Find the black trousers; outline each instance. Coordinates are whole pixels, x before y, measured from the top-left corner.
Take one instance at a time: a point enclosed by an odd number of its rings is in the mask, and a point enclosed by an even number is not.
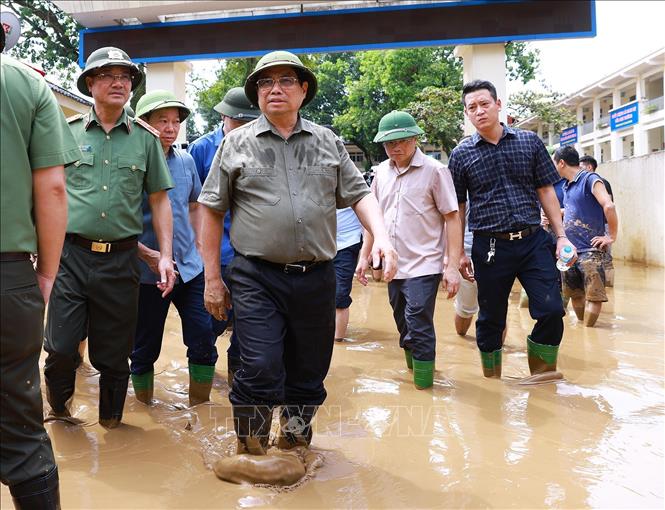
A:
[[[529,313],[536,321],[530,337],[536,343],[558,346],[562,340],[564,312],[560,290],[560,274],[555,265],[554,248],[549,235],[544,230],[540,229],[523,239],[511,241],[496,238],[494,263],[490,265],[486,264],[491,238],[476,235],[473,240],[472,253],[475,275],[478,287],[479,314],[476,323],[476,337],[479,350],[485,352],[492,352],[501,348],[503,331],[505,327],[509,295],[515,279],[518,278],[529,298]]]
[[[114,253],[95,253],[65,240],[57,278],[51,296],[47,317],[45,340],[45,349],[48,353],[44,370],[49,402],[55,412],[62,412],[74,392],[76,371],[79,359],[78,348],[80,341],[88,337],[90,362],[100,373],[100,402],[99,415],[101,419],[121,418],[126,394],[129,375],[128,358],[131,352],[136,328],[139,287],[139,266],[136,248]]]
[[[50,440],[43,426],[43,407],[40,387],[39,358],[41,351],[43,331],[44,303],[32,264],[27,261],[0,262],[0,467],[0,480],[11,487],[44,476],[53,471],[56,465]]]
[[[234,325],[240,346],[241,367],[235,376],[230,397],[236,419],[253,418],[253,422],[239,431],[239,435],[261,435],[269,433],[271,408],[277,405],[289,406],[288,416],[300,416],[302,425],[308,425],[314,414],[313,408],[325,402],[326,393],[323,383],[330,365],[334,343],[336,279],[333,262],[321,263],[308,273],[287,274],[275,267],[237,254],[228,268],[227,283],[230,289],[235,317]]]

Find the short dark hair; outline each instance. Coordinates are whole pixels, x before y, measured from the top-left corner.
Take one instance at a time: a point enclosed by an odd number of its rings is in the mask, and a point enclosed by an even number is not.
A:
[[[579,160],[580,163],[584,163],[589,165],[590,166],[591,166],[594,171],[596,170],[598,165],[596,160],[592,156],[584,155],[586,156],[582,156]]]
[[[571,144],[566,146],[560,147],[554,152],[553,158],[557,163],[562,159],[567,165],[575,167],[578,166],[580,161],[578,152]]]
[[[473,92],[480,90],[488,90],[492,98],[496,101],[497,99],[497,94],[495,86],[491,82],[484,80],[474,80],[463,85],[462,98],[463,105],[466,106],[465,99],[466,95]]]

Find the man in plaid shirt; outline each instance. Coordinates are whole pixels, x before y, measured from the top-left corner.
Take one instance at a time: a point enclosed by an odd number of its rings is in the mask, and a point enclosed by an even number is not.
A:
[[[495,88],[490,82],[477,80],[464,85],[462,97],[465,113],[478,132],[453,149],[449,162],[459,203],[460,217],[464,219],[467,196],[470,202],[469,228],[474,235],[471,260],[462,252],[460,270],[464,278],[477,281],[480,311],[476,324],[476,334],[484,375],[490,377],[501,377],[502,333],[505,326],[509,293],[517,276],[529,296],[529,311],[536,324],[527,339],[529,368],[532,374],[555,371],[559,345],[562,338],[564,313],[560,291],[560,280],[550,237],[540,226],[540,205],[543,209],[557,238],[556,256],[565,245],[571,245],[564,233],[558,200],[552,185],[559,180],[559,176],[542,141],[533,133],[508,127],[499,122],[500,103]]]

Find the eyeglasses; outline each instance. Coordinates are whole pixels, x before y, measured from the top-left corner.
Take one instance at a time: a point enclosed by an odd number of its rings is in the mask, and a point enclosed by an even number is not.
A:
[[[93,75],[95,79],[99,80],[102,84],[106,85],[110,85],[117,80],[123,85],[131,84],[132,76],[127,73],[116,74],[106,73],[97,73],[99,74]]]
[[[406,138],[384,142],[383,143],[383,147],[392,149],[400,145],[405,144],[414,140],[416,139],[413,137],[408,137],[410,138]]]
[[[282,76],[276,80],[272,78],[267,78],[257,79],[256,84],[258,89],[263,92],[272,90],[276,82],[278,83],[281,89],[286,90],[293,88],[299,81],[298,77],[288,76]]]

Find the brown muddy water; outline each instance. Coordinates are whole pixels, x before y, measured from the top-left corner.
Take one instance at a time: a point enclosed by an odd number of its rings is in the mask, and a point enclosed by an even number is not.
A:
[[[569,308],[558,366],[565,380],[541,386],[516,386],[515,379],[528,375],[525,338],[533,323],[526,309],[518,308],[518,287],[511,294],[502,381],[482,379],[473,326],[465,339],[454,334],[452,303],[440,296],[435,316],[438,336],[436,384],[432,390],[416,391],[404,362],[383,284],[355,285],[348,342],[337,344],[327,381],[328,399],[316,418],[313,447],[325,460],[312,478],[289,490],[224,483],[213,476],[212,463],[235,450],[226,380],[227,335],[218,341],[220,355],[211,403],[187,408],[187,365],[176,311],[171,312],[160,361],[156,367],[155,405],[151,409],[135,401],[131,385],[125,406],[124,425],[110,432],[97,425],[97,375],[79,374],[73,409],[85,426],[53,422],[47,424],[60,469],[62,509],[362,508],[664,508],[664,270],[617,263],[615,282],[595,328],[584,328]],[[1,508],[12,508],[6,486],[0,492]]]

